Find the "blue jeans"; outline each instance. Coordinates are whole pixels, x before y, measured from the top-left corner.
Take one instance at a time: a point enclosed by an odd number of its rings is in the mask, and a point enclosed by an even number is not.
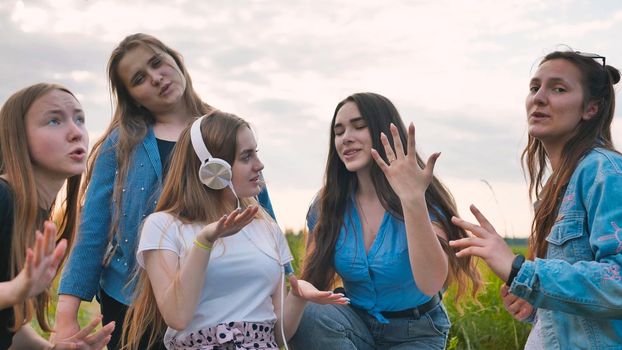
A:
[[[389,324],[383,324],[364,311],[347,305],[321,305],[309,302],[306,307],[297,332],[289,342],[294,350],[319,350],[336,349],[340,350],[409,349],[421,349],[440,350],[445,349],[448,333],[451,325],[446,311],[442,303],[417,319],[413,317],[407,318],[391,318]]]

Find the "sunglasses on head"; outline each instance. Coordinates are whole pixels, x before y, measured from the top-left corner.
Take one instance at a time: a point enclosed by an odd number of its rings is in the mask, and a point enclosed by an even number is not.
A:
[[[598,60],[602,60],[602,66],[604,67],[606,63],[606,58],[603,56],[593,53],[588,53],[577,51],[575,51],[575,53],[583,57],[592,58],[590,59]]]

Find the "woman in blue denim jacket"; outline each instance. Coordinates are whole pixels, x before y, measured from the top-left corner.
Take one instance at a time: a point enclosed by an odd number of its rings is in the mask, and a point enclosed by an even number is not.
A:
[[[169,156],[180,134],[195,118],[210,112],[212,108],[201,100],[195,91],[180,54],[152,36],[139,33],[126,37],[113,51],[108,63],[108,73],[112,92],[116,102],[115,112],[111,123],[101,139],[96,143],[89,158],[84,206],[76,244],[64,269],[59,288],[59,300],[57,310],[56,336],[61,338],[78,330],[77,313],[81,300],[91,301],[96,294],[100,303],[105,323],[115,319],[117,326],[108,347],[117,350],[124,317],[133,292],[133,285],[127,285],[135,265],[135,254],[140,226],[144,218],[153,212],[160,194],[163,180],[167,172]],[[262,203],[271,212],[268,196],[264,193]]]
[[[476,225],[454,218],[454,223],[473,233],[472,237],[450,242],[451,246],[462,249],[457,256],[479,255],[507,285],[501,291],[506,309],[518,319],[524,319],[535,313],[535,322],[525,349],[622,349],[622,156],[614,149],[611,138],[611,127],[615,103],[614,85],[620,80],[619,70],[605,64],[605,57],[568,51],[551,53],[543,59],[530,83],[530,91],[526,100],[529,140],[523,155],[530,177],[530,194],[536,196],[537,202],[529,248],[531,259],[515,256],[484,216],[473,205],[471,208],[480,225]],[[544,181],[547,162],[551,168],[550,176]]]
[[[296,349],[363,349],[388,348],[445,349],[450,323],[439,294],[449,281],[458,281],[458,295],[464,294],[468,280],[474,281],[476,291],[480,283],[478,271],[470,258],[458,259],[450,251],[446,240],[466,237],[466,231],[450,224],[449,218],[457,213],[451,195],[433,175],[434,164],[439,154],[433,154],[425,164],[415,151],[413,123],[406,129],[396,108],[386,97],[372,93],[356,93],[337,104],[331,125],[330,145],[324,185],[309,212],[309,245],[302,278],[323,290],[331,287],[337,274],[341,279],[352,305],[323,305],[308,303],[297,332],[292,341]]]

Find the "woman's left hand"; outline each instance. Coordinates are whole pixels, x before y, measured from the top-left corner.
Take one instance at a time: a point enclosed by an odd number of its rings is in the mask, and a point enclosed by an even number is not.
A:
[[[433,172],[436,161],[441,153],[435,153],[430,156],[424,168],[419,165],[417,160],[415,148],[415,128],[412,122],[408,128],[407,150],[405,151],[396,126],[391,123],[390,128],[395,149],[392,148],[386,135],[382,132],[380,137],[384,147],[388,163],[383,160],[377,150],[373,149],[371,152],[372,156],[385,175],[391,186],[402,201],[408,196],[415,195],[423,195],[431,182],[433,178]]]
[[[474,255],[483,258],[486,263],[497,276],[506,282],[509,277],[513,260],[515,256],[503,238],[499,235],[491,224],[475,206],[470,206],[471,211],[481,226],[470,223],[462,219],[456,217],[452,217],[452,223],[472,233],[470,237],[460,239],[448,242],[451,247],[461,249],[456,254],[457,257],[470,256]]]
[[[341,293],[334,293],[330,291],[320,291],[310,283],[304,280],[299,280],[293,274],[288,277],[291,287],[291,292],[296,296],[305,300],[319,304],[349,304],[350,300]]]

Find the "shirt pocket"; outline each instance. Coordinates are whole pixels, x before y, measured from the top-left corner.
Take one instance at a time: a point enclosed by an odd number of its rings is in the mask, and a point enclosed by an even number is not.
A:
[[[593,260],[593,256],[589,241],[589,237],[585,225],[585,212],[569,211],[559,215],[556,222],[553,226],[551,232],[546,239],[548,243],[547,258],[552,259],[560,259],[572,263],[579,261],[589,260]]]

